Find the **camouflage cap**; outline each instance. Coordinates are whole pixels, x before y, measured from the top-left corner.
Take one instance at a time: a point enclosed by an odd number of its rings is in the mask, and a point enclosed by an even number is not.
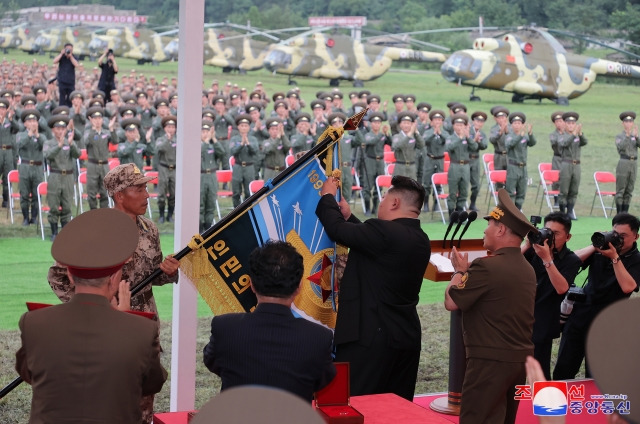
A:
[[[5,98],[0,97],[0,107],[9,108],[10,104],[9,100],[8,100]]]
[[[554,122],[557,120],[562,120],[564,112],[562,111],[556,111],[551,114],[551,121]]]
[[[236,125],[245,124],[243,123],[250,124],[251,122],[251,118],[249,114],[243,113],[244,114],[239,114],[235,119]]]
[[[126,105],[121,106],[118,108],[118,112],[120,116],[124,117],[124,115],[129,113],[135,115],[136,115],[137,111],[137,109],[134,105],[128,104],[124,104]]]
[[[487,117],[487,114],[484,112],[480,111],[476,111],[471,115],[471,119],[474,120],[478,119],[476,120],[486,121]]]
[[[276,126],[282,123],[282,121],[280,118],[274,117],[267,119],[267,120],[265,124],[267,127],[268,128],[275,126]]]
[[[400,94],[396,94],[392,96],[392,100],[394,103],[399,102],[404,102],[405,100],[405,99],[404,95]]]
[[[272,99],[275,103],[275,101],[284,99],[286,97],[284,92],[277,92],[272,95]]]
[[[632,111],[625,111],[620,114],[619,117],[621,121],[632,121],[636,119],[636,113]]]
[[[161,121],[161,125],[163,128],[168,125],[172,125],[176,126],[177,124],[177,117],[173,115],[171,115],[164,117]]]
[[[51,248],[51,254],[58,263],[66,265],[69,272],[76,277],[88,279],[95,279],[112,275],[121,269],[137,248],[139,235],[136,223],[130,216],[119,210],[110,208],[102,208],[89,211],[80,215],[69,222],[56,237]]]
[[[379,95],[374,94],[366,97],[367,104],[374,102],[380,103],[381,101],[381,99]]]
[[[155,177],[148,177],[144,175],[136,165],[132,163],[122,164],[115,167],[106,174],[103,181],[104,187],[107,191],[109,196],[112,197],[115,193],[123,190],[129,187],[144,184],[152,180]]]
[[[432,110],[429,114],[429,116],[430,120],[437,119],[437,118],[442,119],[446,118],[445,117],[445,112],[441,110]]]
[[[372,122],[379,122],[384,121],[384,116],[382,113],[378,112],[374,112],[369,115],[369,121]]]
[[[101,117],[105,116],[104,115],[104,110],[102,107],[98,106],[93,106],[88,109],[86,113],[86,116],[90,118]]]
[[[416,107],[418,111],[428,112],[432,109],[432,105],[426,102],[420,102]]]
[[[307,113],[305,112],[301,112],[303,113],[298,114],[295,119],[295,123],[297,124],[301,122],[310,122],[311,120],[311,116]]]
[[[136,129],[140,130],[141,126],[141,120],[136,118],[129,118],[121,120],[121,124],[122,128],[126,131],[132,129]]]
[[[51,115],[58,115],[60,114],[65,115],[69,115],[70,113],[70,108],[64,104],[53,109],[51,113],[53,114]]]
[[[46,93],[47,90],[45,86],[41,85],[37,85],[33,87],[33,93],[36,94],[41,93],[39,92]]]
[[[262,108],[262,104],[258,102],[250,102],[246,104],[245,109],[247,113],[251,113],[250,112],[255,110],[260,111]]]
[[[163,98],[159,98],[154,102],[154,106],[157,110],[160,107],[164,106],[165,107],[169,107],[169,102],[167,99]]]
[[[487,220],[495,219],[509,228],[517,235],[524,238],[530,231],[538,231],[529,221],[523,213],[517,208],[507,192],[503,187],[498,192],[498,204],[488,215],[483,218]]]
[[[346,123],[347,117],[344,113],[338,112],[337,113],[333,113],[329,115],[327,119],[328,119],[329,123],[332,124],[335,122],[333,121],[342,120],[343,124],[345,121]]]
[[[461,123],[465,124],[465,126],[468,122],[468,116],[465,114],[459,113],[455,113],[451,118],[451,120],[452,124]]]
[[[28,119],[32,119],[39,120],[40,118],[40,112],[36,109],[31,109],[27,110],[23,110],[21,113],[21,118],[22,122],[24,122]]]
[[[69,121],[69,117],[68,115],[64,115],[58,114],[59,115],[54,115],[50,117],[47,123],[50,128],[58,127],[62,127],[66,128],[68,125]]]
[[[319,108],[324,110],[326,107],[325,108],[325,103],[323,100],[317,99],[315,100],[313,100],[310,104],[311,109],[314,109]]]
[[[24,106],[28,104],[37,104],[37,99],[32,95],[24,95],[21,100],[21,104]]]
[[[577,112],[571,111],[569,112],[565,112],[563,115],[563,120],[566,121],[576,121],[579,119],[579,115]]]
[[[206,118],[215,119],[216,114],[215,110],[214,110],[210,108],[204,108],[202,112],[202,118]]]
[[[510,114],[508,118],[509,122],[511,123],[515,121],[520,121],[523,123],[527,122],[526,121],[526,116],[524,113],[520,112],[514,112]]]
[[[415,115],[412,113],[408,111],[404,111],[399,113],[398,112],[397,118],[398,122],[405,121],[409,121],[413,122],[415,119]]]

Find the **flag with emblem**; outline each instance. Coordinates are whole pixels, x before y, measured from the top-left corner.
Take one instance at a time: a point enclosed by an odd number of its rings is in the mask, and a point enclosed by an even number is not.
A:
[[[188,247],[192,250],[181,259],[181,269],[196,285],[199,292],[216,315],[231,312],[252,311],[256,305],[256,298],[250,288],[248,257],[253,250],[270,239],[288,241],[304,257],[304,273],[300,293],[296,298],[292,307],[295,313],[333,328],[335,324],[338,296],[338,281],[341,273],[334,264],[338,263],[343,266],[346,260],[346,248],[336,245],[327,235],[315,214],[323,183],[334,170],[340,168],[339,140],[345,130],[356,129],[366,110],[350,118],[343,128],[329,127],[319,139],[319,143],[291,166],[266,183],[264,187],[246,200],[223,219],[201,235],[194,237]]]

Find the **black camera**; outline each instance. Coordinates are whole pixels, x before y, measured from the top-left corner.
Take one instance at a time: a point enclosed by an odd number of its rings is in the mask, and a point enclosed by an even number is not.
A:
[[[527,236],[531,244],[544,245],[545,240],[548,240],[548,245],[553,247],[554,239],[554,235],[553,231],[547,228],[537,228],[537,225],[542,222],[542,218],[539,216],[530,216],[530,222],[536,227],[538,231],[530,231]]]
[[[617,252],[622,248],[623,244],[623,240],[616,231],[609,231],[607,232],[595,232],[591,237],[591,241],[593,246],[599,249],[604,250],[609,249],[609,243],[611,243]]]
[[[567,292],[566,297],[569,300],[576,302],[584,302],[586,299],[586,295],[583,288],[575,286],[571,286]]]
[[[65,50],[65,54],[68,55],[72,54],[71,53],[71,49],[66,48],[68,49]]]
[[[108,55],[113,55],[114,53],[113,49],[108,49],[107,54]]]

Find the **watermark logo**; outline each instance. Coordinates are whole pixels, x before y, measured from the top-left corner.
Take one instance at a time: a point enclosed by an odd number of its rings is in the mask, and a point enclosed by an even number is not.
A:
[[[534,382],[532,397],[533,411],[534,415],[543,416],[563,416],[567,414],[568,406],[568,392],[567,383],[562,381]]]

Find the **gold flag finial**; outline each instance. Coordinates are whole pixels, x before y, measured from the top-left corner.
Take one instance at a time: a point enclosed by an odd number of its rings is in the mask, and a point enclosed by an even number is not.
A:
[[[345,130],[352,131],[357,129],[361,121],[364,117],[369,109],[368,107],[350,117],[344,125],[343,127]]]

